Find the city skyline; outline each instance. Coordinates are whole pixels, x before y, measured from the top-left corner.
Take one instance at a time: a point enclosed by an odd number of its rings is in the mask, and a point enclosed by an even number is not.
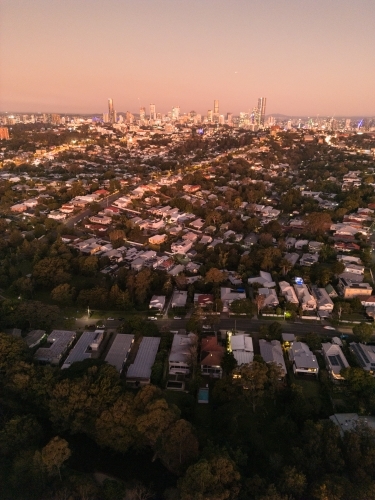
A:
[[[375,37],[371,24],[375,14],[375,4],[370,0],[360,0],[354,4],[351,0],[317,0],[313,3],[302,0],[251,2],[238,0],[234,7],[221,0],[192,1],[178,4],[170,0],[106,2],[94,0],[89,5],[76,1],[36,0],[31,3],[24,0],[5,0],[0,7],[0,40],[2,64],[0,71],[0,110],[14,112],[105,113],[104,103],[110,95],[118,112],[136,112],[143,106],[149,109],[150,103],[155,103],[157,112],[164,113],[179,105],[181,114],[194,110],[205,115],[212,107],[213,100],[219,100],[221,114],[246,112],[256,106],[258,96],[267,96],[267,115],[308,116],[371,116],[375,114],[375,102],[371,99],[375,68],[370,64]]]

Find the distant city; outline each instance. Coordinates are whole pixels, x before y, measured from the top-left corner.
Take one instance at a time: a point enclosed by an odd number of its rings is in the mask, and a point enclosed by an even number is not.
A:
[[[259,97],[256,105],[247,111],[243,111],[236,115],[231,112],[221,113],[219,100],[213,100],[213,106],[205,114],[199,113],[194,110],[187,112],[182,112],[179,105],[173,106],[171,110],[166,113],[158,112],[156,104],[149,104],[149,106],[140,106],[138,113],[129,111],[116,111],[113,98],[108,98],[108,110],[102,113],[86,114],[33,113],[7,112],[0,113],[0,124],[9,126],[21,123],[27,124],[38,123],[49,123],[55,125],[73,125],[85,123],[109,124],[120,130],[130,129],[134,126],[153,126],[157,127],[164,126],[168,132],[168,126],[179,125],[225,125],[231,127],[238,127],[253,131],[265,129],[277,126],[284,130],[299,129],[316,129],[328,131],[375,131],[375,117],[352,116],[348,117],[342,116],[291,116],[279,114],[266,115],[266,107],[267,101],[266,97]]]

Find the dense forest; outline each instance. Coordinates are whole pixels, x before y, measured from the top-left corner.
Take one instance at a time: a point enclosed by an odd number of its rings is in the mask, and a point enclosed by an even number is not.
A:
[[[194,397],[184,393],[170,395],[152,384],[137,391],[127,389],[115,369],[104,363],[92,360],[76,364],[67,370],[34,364],[23,340],[1,333],[0,342],[1,421],[0,426],[0,485],[2,499],[88,499],[157,498],[191,500],[249,499],[253,500],[354,500],[375,498],[375,433],[366,426],[361,426],[341,436],[338,428],[328,418],[330,401],[310,399],[296,384],[280,384],[277,368],[257,360],[240,368],[233,378],[228,370],[225,378],[217,382],[206,415],[197,408]],[[355,402],[361,400],[369,412],[374,405],[374,383],[372,377],[360,374],[363,370],[354,369],[346,389]],[[108,478],[100,484],[92,478],[94,472],[116,474],[116,479]]]

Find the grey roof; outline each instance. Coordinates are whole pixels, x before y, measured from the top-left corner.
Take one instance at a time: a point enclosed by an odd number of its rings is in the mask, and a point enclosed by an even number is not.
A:
[[[94,342],[100,330],[95,331],[87,331],[83,333],[65,361],[62,367],[62,369],[68,368],[72,363],[82,361],[91,358],[92,351],[88,349],[90,345]]]
[[[117,334],[107,355],[105,359],[106,362],[113,366],[121,373],[124,364],[126,360],[132,344],[134,339],[134,335],[122,334]]]
[[[51,343],[50,347],[45,347],[39,348],[36,352],[34,356],[36,360],[41,361],[53,363],[57,363],[68,347],[75,338],[76,336],[76,331],[53,330],[46,340]]]
[[[265,362],[268,363],[273,362],[279,365],[284,375],[286,375],[287,371],[280,342],[278,340],[274,340],[268,343],[265,339],[260,339],[259,342],[260,349],[260,353]]]
[[[151,374],[151,369],[155,359],[159,346],[160,342],[160,338],[152,337],[144,337],[141,342],[139,348],[137,355],[133,364],[130,365],[127,374],[127,378],[149,379]]]
[[[35,346],[39,343],[40,343],[46,333],[44,330],[34,330],[30,332],[29,332],[25,338],[24,340],[26,341],[27,345],[31,348]]]

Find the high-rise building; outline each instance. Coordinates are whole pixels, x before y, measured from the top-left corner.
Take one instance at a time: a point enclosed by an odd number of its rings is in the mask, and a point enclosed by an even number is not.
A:
[[[258,99],[258,126],[263,126],[264,128],[265,120],[266,100],[266,98],[265,97],[261,97],[259,98]]]
[[[146,115],[146,108],[144,107],[140,107],[140,120],[144,120]]]
[[[180,112],[180,108],[178,105],[177,107],[173,107],[172,110],[172,119],[177,120],[179,119]]]
[[[212,110],[208,110],[207,114],[207,118],[208,122],[213,122],[213,112]]]
[[[113,101],[110,97],[108,100],[108,121],[111,123],[115,123],[116,121],[115,111],[114,108]]]
[[[156,120],[156,108],[155,104],[150,104],[150,120]]]
[[[0,130],[0,140],[9,140],[9,129],[6,127],[1,127]]]
[[[231,126],[233,125],[233,113],[229,113],[228,111],[227,116],[227,124]]]
[[[214,100],[214,114],[219,114],[219,100]]]

